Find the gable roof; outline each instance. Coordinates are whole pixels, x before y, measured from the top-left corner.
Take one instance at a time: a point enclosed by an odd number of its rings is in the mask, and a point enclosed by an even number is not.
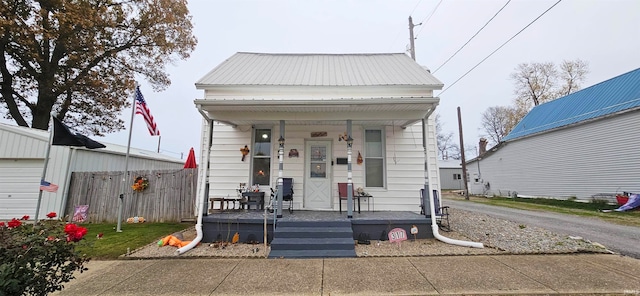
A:
[[[247,85],[270,86],[389,86],[393,85],[408,86],[420,86],[441,89],[443,84],[426,69],[421,66],[404,53],[339,54],[283,54],[238,52],[223,62],[195,83],[198,90],[207,86],[234,86]]]
[[[639,68],[558,99],[534,107],[514,128],[502,141],[508,141],[578,123],[633,109],[640,108],[640,68]]]

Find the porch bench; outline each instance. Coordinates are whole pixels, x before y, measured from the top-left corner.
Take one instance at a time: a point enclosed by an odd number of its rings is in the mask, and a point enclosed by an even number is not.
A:
[[[209,197],[209,212],[222,212],[227,210],[231,210],[242,209],[242,205],[240,199],[236,198],[214,197]]]

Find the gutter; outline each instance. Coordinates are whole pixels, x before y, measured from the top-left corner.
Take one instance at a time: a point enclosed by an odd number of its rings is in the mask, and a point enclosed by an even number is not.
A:
[[[205,158],[205,163],[201,164],[204,171],[200,179],[201,189],[198,193],[199,193],[199,197],[196,203],[196,209],[198,213],[197,221],[195,226],[196,232],[196,238],[187,245],[176,250],[175,255],[180,255],[190,250],[199,244],[202,239],[203,235],[202,227],[203,211],[206,209],[202,209],[206,195],[207,185],[207,177],[209,168],[210,156],[210,150],[212,145],[213,127],[214,123],[212,119],[203,111],[200,105],[197,105],[197,109],[208,123],[209,127],[209,134],[205,147],[207,147],[207,152]]]
[[[435,109],[434,107],[422,120],[422,130],[424,157],[424,161],[425,165],[424,169],[425,179],[425,188],[424,188],[429,200],[430,215],[431,219],[431,224],[432,232],[435,238],[445,243],[462,246],[469,247],[480,248],[484,248],[482,243],[458,240],[442,236],[439,232],[439,228],[436,222],[436,218],[434,204],[433,195],[429,187],[430,180],[428,174],[428,168],[427,137],[427,130],[428,126],[427,122],[428,118],[432,113]]]

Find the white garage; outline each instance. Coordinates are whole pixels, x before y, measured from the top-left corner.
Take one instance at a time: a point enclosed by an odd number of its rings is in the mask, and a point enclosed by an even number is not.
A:
[[[0,220],[7,220],[13,218],[20,218],[27,214],[33,219],[35,215],[40,183],[49,137],[49,132],[30,128],[9,125],[0,123]],[[47,213],[53,211],[62,215],[65,206],[72,172],[103,171],[123,171],[127,147],[102,142],[107,148],[90,150],[80,147],[52,146],[46,174],[45,180],[59,186],[58,192],[43,192],[39,214],[39,218],[43,219]],[[131,148],[128,169],[133,170],[148,170],[181,169],[185,160],[177,159],[153,152]]]

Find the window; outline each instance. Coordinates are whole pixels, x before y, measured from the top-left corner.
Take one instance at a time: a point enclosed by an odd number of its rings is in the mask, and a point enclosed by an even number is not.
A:
[[[456,180],[461,180],[462,178],[461,179],[461,174],[453,174],[453,179]]]
[[[384,159],[385,151],[383,139],[383,133],[381,129],[366,129],[365,132],[364,150],[365,154],[364,164],[365,176],[365,187],[384,187]]]
[[[270,185],[270,181],[271,149],[271,129],[255,129],[254,138],[254,142],[252,154],[252,184],[266,185]]]

